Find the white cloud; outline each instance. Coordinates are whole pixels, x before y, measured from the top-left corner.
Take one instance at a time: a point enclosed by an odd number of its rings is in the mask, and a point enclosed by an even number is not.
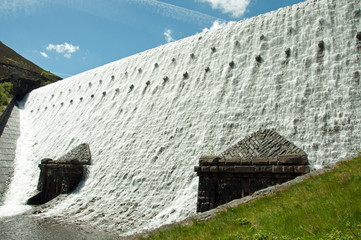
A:
[[[208,32],[206,31],[217,29],[227,25],[229,23],[232,23],[232,21],[228,22],[228,23],[226,22],[221,22],[217,20],[216,21],[215,20],[210,28],[204,28],[202,32]]]
[[[124,3],[141,5],[143,10],[150,11],[157,14],[174,19],[193,23],[201,26],[205,24],[209,24],[217,19],[216,17],[197,11],[186,8],[158,0],[115,0],[111,1],[91,0],[0,0],[0,20],[2,17],[15,16],[21,16],[30,14],[50,4],[60,4],[72,8],[81,10],[96,16],[117,21],[123,21],[123,17],[119,13],[121,9],[124,9]]]
[[[50,51],[54,50],[58,53],[63,54],[64,57],[67,58],[71,58],[72,54],[79,50],[80,50],[80,46],[70,44],[66,42],[63,44],[57,44],[59,45],[49,44],[46,48],[46,50]]]
[[[43,5],[44,0],[0,0],[0,17],[15,15],[27,15],[35,11],[35,10]]]
[[[203,13],[186,8],[156,0],[128,0],[128,2],[136,2],[143,5],[147,5],[149,10],[150,8],[148,7],[153,7],[153,11],[159,13],[163,16],[170,17],[179,20],[191,22],[195,24],[206,24],[214,21],[218,18]]]
[[[250,2],[250,0],[197,0],[197,1],[210,3],[213,9],[219,9],[224,13],[230,13],[232,17],[238,18],[242,16],[245,12]]]
[[[71,58],[71,54],[70,53],[66,53],[65,55],[64,53],[64,57],[70,59]]]
[[[165,38],[168,43],[175,41],[175,39],[171,36],[172,32],[172,30],[168,29],[166,29],[163,34],[164,34]]]
[[[49,58],[49,56],[44,52],[40,52],[41,55],[45,58]]]

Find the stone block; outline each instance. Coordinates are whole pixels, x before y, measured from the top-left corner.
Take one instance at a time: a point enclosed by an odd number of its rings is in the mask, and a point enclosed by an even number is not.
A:
[[[212,173],[218,173],[218,166],[210,166],[209,168],[209,172]]]
[[[203,212],[209,210],[210,208],[210,204],[208,203],[200,203],[198,206],[197,212],[198,211],[199,212]]]
[[[232,166],[241,165],[241,159],[239,158],[228,158],[230,159],[226,159],[226,165],[228,166]]]
[[[294,173],[304,174],[310,172],[310,170],[308,166],[306,165],[302,166],[294,166]]]
[[[252,159],[252,164],[255,165],[268,165],[269,163],[269,162],[268,158],[256,158]]]
[[[211,172],[210,171],[210,166],[202,166],[199,168],[201,168],[200,172],[207,173]]]
[[[269,165],[278,165],[278,161],[277,158],[271,158],[267,159],[269,160]]]
[[[4,175],[8,176],[9,174],[12,170],[12,168],[5,167],[1,167],[0,170],[0,175]]]
[[[224,158],[222,158],[218,160],[218,166],[226,166],[226,159]]]
[[[218,156],[202,156],[199,160],[199,165],[202,166],[214,166],[218,165],[218,160],[222,158]]]
[[[260,173],[272,173],[272,166],[255,166],[255,172]]]
[[[9,168],[13,167],[13,161],[11,160],[5,160],[1,159],[0,162],[0,168]]]
[[[308,162],[306,158],[301,155],[295,154],[285,154],[277,157],[278,163],[280,165],[306,165]]]
[[[293,173],[294,171],[294,166],[283,166],[283,172],[286,173]]]
[[[14,149],[4,148],[0,148],[0,154],[3,155],[14,155]]]
[[[47,164],[52,161],[54,161],[54,160],[49,158],[45,158],[41,160],[41,164]]]
[[[2,146],[2,148],[7,149],[12,149],[10,150],[15,151],[16,147],[16,144],[14,143],[12,143],[0,141],[0,146]]]
[[[252,164],[252,160],[250,159],[241,159],[241,160],[240,164],[243,165],[251,165]]]
[[[283,171],[283,166],[272,166],[272,173],[282,173]]]
[[[199,195],[198,199],[200,200],[198,201],[204,202],[207,198],[204,196]]]
[[[207,191],[198,191],[198,195],[200,196],[204,196],[206,192]]]
[[[235,169],[234,172],[237,173],[251,173],[255,172],[255,167],[253,166],[235,166],[234,169]]]
[[[0,161],[5,161],[10,160],[4,155],[0,155]]]
[[[222,173],[233,173],[235,168],[233,167],[235,166],[219,166],[219,172]]]

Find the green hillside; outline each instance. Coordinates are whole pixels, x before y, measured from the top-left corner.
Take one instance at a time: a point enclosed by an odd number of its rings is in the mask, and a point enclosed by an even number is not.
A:
[[[61,80],[61,78],[41,68],[35,64],[26,59],[4,44],[0,41],[0,111],[7,105],[11,97],[15,95],[20,92],[23,96],[22,86],[18,84],[18,79],[24,79],[29,82],[34,82],[34,86],[42,86]]]
[[[192,226],[176,226],[166,230],[158,232],[145,239],[225,239],[229,240],[244,239],[256,239],[260,240],[273,239],[361,239],[361,155],[351,160],[338,163],[334,169],[321,175],[311,176],[301,183],[283,189],[275,194],[263,197],[234,208],[230,208],[207,222],[201,222],[193,221]]]

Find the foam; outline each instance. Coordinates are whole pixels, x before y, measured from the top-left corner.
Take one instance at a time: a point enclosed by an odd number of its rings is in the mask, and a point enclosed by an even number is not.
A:
[[[125,234],[129,234],[183,219],[195,214],[198,179],[193,169],[201,155],[220,153],[243,137],[261,128],[272,128],[300,147],[308,154],[311,164],[318,167],[350,156],[360,150],[361,134],[361,116],[359,71],[360,67],[360,54],[355,36],[361,28],[359,17],[354,17],[359,9],[360,1],[351,0],[323,1],[305,2],[184,39],[114,62],[33,91],[28,97],[20,113],[21,121],[21,134],[18,143],[15,174],[3,208],[11,203],[20,206],[34,193],[39,173],[37,166],[41,159],[47,157],[56,159],[83,142],[89,143],[92,155],[92,163],[82,187],[62,201],[46,209],[42,215],[56,217],[72,222],[81,222]],[[318,42],[324,40],[325,50],[320,52]],[[254,59],[258,54],[262,57],[261,64]],[[288,47],[291,51],[289,59],[284,52]],[[24,189],[18,191],[20,184]]]

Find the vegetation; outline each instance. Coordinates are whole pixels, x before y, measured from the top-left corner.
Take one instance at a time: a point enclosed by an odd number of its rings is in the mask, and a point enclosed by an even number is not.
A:
[[[170,229],[158,232],[146,239],[223,239],[227,240],[246,239],[266,240],[287,239],[332,239],[336,240],[361,239],[361,155],[350,161],[338,163],[335,169],[322,175],[309,177],[306,181],[283,190],[277,193],[227,210],[207,222],[198,222],[194,220],[192,226],[177,226]]]
[[[0,111],[4,110],[3,109],[9,102],[12,97],[11,93],[13,88],[13,84],[9,82],[3,82],[5,83],[0,83]]]
[[[40,75],[45,78],[48,79],[49,79],[49,80],[42,83],[43,87],[44,86],[51,83],[56,81],[59,80],[59,77],[56,75],[48,71],[42,71]]]

